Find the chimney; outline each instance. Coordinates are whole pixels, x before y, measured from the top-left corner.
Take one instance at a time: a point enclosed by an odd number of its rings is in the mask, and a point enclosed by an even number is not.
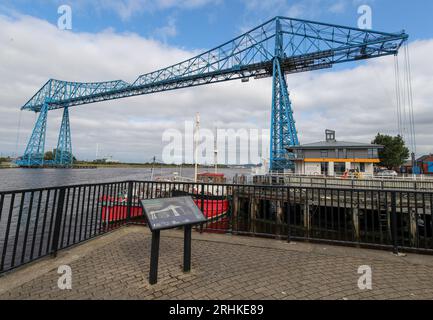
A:
[[[332,130],[328,130],[328,128],[325,132],[326,138],[326,142],[336,142],[336,132]]]

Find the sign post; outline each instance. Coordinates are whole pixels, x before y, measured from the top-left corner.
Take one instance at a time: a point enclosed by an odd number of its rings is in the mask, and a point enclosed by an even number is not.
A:
[[[190,272],[191,268],[191,251],[192,229],[191,225],[184,227],[184,271],[185,273]]]
[[[160,230],[152,232],[151,254],[149,281],[150,284],[153,285],[157,283],[158,273],[159,252],[160,240]]]
[[[178,197],[176,198],[155,199],[149,200],[142,200],[141,202],[149,227],[152,232],[151,257],[150,264],[149,283],[152,285],[157,284],[160,240],[160,231],[182,227],[184,227],[184,263],[183,272],[190,272],[191,268],[191,254],[192,232],[192,226],[203,223],[207,220],[194,202],[191,197]]]

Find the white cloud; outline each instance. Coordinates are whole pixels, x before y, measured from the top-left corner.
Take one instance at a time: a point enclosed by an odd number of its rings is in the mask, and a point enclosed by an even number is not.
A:
[[[108,31],[95,34],[65,32],[44,21],[26,16],[22,16],[12,19],[0,15],[0,153],[13,153],[15,149],[19,109],[49,78],[88,82],[121,79],[131,82],[139,75],[186,59],[197,53],[178,49],[132,34],[121,34]],[[139,161],[148,160],[154,155],[160,157],[162,150],[162,134],[165,129],[182,129],[185,120],[191,121],[197,112],[201,112],[203,127],[211,129],[216,125],[221,128],[268,128],[270,123],[271,83],[270,78],[244,84],[238,81],[76,107],[70,109],[74,152],[80,159],[91,159],[95,157],[96,143],[100,144],[100,154],[109,154],[121,160]],[[310,142],[322,139],[325,128],[336,129],[339,139],[361,141],[370,141],[377,132],[396,134],[393,67],[392,58],[382,58],[349,70],[307,73],[288,77],[301,142]],[[430,89],[433,85],[433,66],[430,62],[430,54],[433,50],[433,40],[416,42],[411,47],[416,118],[420,153],[432,152],[432,132],[433,114],[429,111],[433,95]],[[61,110],[49,113],[47,149],[55,147],[61,119]],[[23,112],[19,153],[23,152],[34,123],[35,115],[29,112]]]
[[[312,20],[320,21],[320,17],[325,14],[339,15],[346,12],[352,5],[353,9],[353,12],[356,13],[356,2],[351,2],[348,0],[265,0],[241,0],[245,7],[244,13],[242,17],[242,23],[239,29],[241,32],[245,32],[258,25],[258,21],[263,22],[276,16],[283,16],[292,18]],[[352,25],[356,25],[357,21],[355,18]],[[374,1],[372,0],[364,0],[367,1]]]
[[[330,5],[329,10],[332,13],[337,14],[345,12],[347,5],[348,4],[346,0],[340,0]]]
[[[158,39],[162,39],[165,44],[167,42],[167,38],[171,37],[175,37],[177,34],[176,18],[170,17],[166,25],[162,27],[156,29],[154,33],[155,35]]]

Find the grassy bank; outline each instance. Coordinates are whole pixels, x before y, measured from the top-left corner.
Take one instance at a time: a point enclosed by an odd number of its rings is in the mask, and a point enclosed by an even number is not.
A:
[[[156,168],[154,169],[167,168],[194,168],[194,164],[183,164],[182,166],[171,164],[164,164],[156,163],[158,164],[148,163],[144,163],[140,164],[136,163],[105,163],[83,162],[76,162],[73,166],[74,169],[119,169],[123,168],[132,169],[149,169]],[[0,169],[6,169],[17,168],[17,166],[11,162],[0,162]],[[213,166],[204,166],[200,165],[200,169],[213,169]],[[221,169],[225,169],[229,166],[223,165],[217,166]]]

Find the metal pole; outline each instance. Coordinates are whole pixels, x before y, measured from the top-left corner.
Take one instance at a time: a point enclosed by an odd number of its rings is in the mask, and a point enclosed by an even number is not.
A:
[[[191,268],[191,256],[192,230],[191,226],[185,226],[184,231],[184,272],[190,272]]]
[[[133,182],[129,182],[128,185],[128,193],[127,198],[128,196],[127,203],[127,222],[130,222],[131,218],[132,199],[133,195]]]
[[[159,231],[154,231],[152,234],[151,254],[150,269],[149,278],[149,282],[151,285],[155,285],[157,283],[158,273],[159,247],[160,245],[160,231],[158,230]]]
[[[204,212],[204,208],[205,194],[205,185],[203,184],[201,184],[201,205],[200,209],[202,213]],[[200,234],[204,233],[203,232],[203,227],[204,223],[201,223],[200,226]]]
[[[287,188],[287,200],[286,204],[287,212],[287,229],[288,227],[287,234],[287,242],[290,243],[291,243],[291,226],[290,222],[291,216],[291,209],[290,194],[290,190],[291,189]]]
[[[391,203],[392,213],[391,217],[392,223],[392,229],[393,249],[393,253],[397,255],[398,253],[398,242],[397,235],[398,237],[397,226],[397,221],[396,202],[396,192],[392,192],[391,195]]]
[[[53,240],[51,249],[53,257],[56,257],[59,246],[60,231],[61,227],[63,210],[65,197],[65,193],[66,189],[62,188],[61,190],[60,188],[59,198],[57,206],[56,218],[54,228]]]
[[[198,148],[200,137],[200,115],[198,112],[196,115],[196,127],[194,140],[195,156],[194,154],[195,165],[195,169],[194,182],[197,183],[198,175]]]

